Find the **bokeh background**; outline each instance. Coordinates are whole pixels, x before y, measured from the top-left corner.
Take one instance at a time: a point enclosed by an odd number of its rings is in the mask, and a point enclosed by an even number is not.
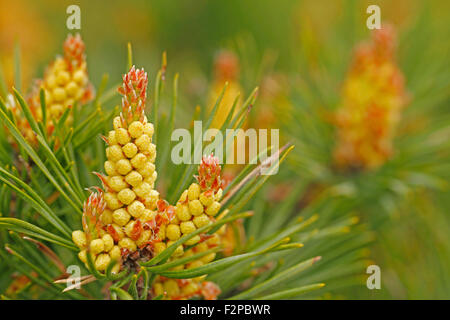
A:
[[[449,5],[447,1],[343,1],[298,1],[280,0],[275,3],[269,0],[255,1],[230,0],[226,2],[200,0],[195,2],[182,0],[174,2],[135,0],[128,1],[112,0],[107,5],[101,1],[18,0],[1,2],[0,31],[1,58],[10,79],[12,75],[12,59],[15,40],[19,40],[22,50],[24,83],[25,89],[32,77],[40,77],[45,66],[61,48],[61,44],[68,33],[66,26],[66,8],[73,3],[81,7],[81,33],[88,49],[88,61],[94,82],[99,82],[103,73],[108,72],[112,79],[123,73],[127,42],[132,42],[136,62],[154,72],[159,68],[161,51],[167,51],[171,64],[176,66],[183,82],[199,74],[212,78],[213,59],[219,50],[226,48],[245,51],[248,64],[258,65],[265,55],[273,54],[277,70],[302,73],[299,67],[300,56],[307,55],[312,65],[317,64],[322,48],[336,45],[338,50],[343,46],[350,56],[352,46],[369,34],[365,25],[367,5],[378,4],[382,11],[382,21],[393,23],[400,31],[409,29],[420,19],[427,19],[427,27],[433,27],[433,36],[429,41],[442,42],[447,38]],[[257,82],[257,72],[253,72],[254,78],[249,77],[242,85],[253,88]],[[346,37],[341,39],[336,37],[345,19]],[[344,74],[349,61],[341,61],[340,74]],[[405,41],[401,48],[406,50],[413,45]],[[250,74],[244,64],[241,69]]]
[[[257,126],[279,127],[285,141],[295,138],[296,117],[289,117],[289,108],[334,106],[339,98],[340,87],[346,76],[354,46],[361,41],[369,38],[370,32],[366,29],[367,5],[374,4],[380,5],[382,22],[389,22],[395,26],[398,36],[397,61],[405,76],[406,86],[413,99],[421,106],[405,110],[403,134],[412,128],[428,132],[440,128],[436,138],[444,141],[449,138],[449,60],[450,2],[444,0],[422,1],[405,0],[391,1],[291,1],[285,0],[165,1],[132,0],[122,1],[0,0],[0,61],[8,86],[14,82],[14,55],[16,44],[20,45],[22,76],[19,80],[23,91],[28,91],[33,78],[41,77],[47,64],[60,49],[68,31],[66,27],[66,7],[75,3],[81,7],[81,34],[86,44],[88,69],[93,83],[98,86],[104,73],[109,74],[110,84],[118,82],[126,67],[128,41],[132,43],[134,64],[145,67],[152,80],[161,63],[161,52],[167,51],[169,74],[180,73],[180,117],[188,117],[197,105],[207,106],[212,85],[215,80],[214,59],[225,50],[232,51],[240,62],[235,79],[246,97],[255,86],[260,86],[261,103],[256,105],[252,122]],[[383,210],[367,196],[367,202],[361,209],[362,220],[375,231],[376,239],[371,246],[370,258],[382,269],[382,290],[353,289],[346,292],[345,298],[450,298],[450,199],[448,187],[449,166],[447,145],[440,151],[443,156],[428,164],[440,180],[429,181],[429,187],[405,191],[402,200],[387,197],[380,200]],[[294,163],[290,168],[299,178],[310,179],[314,171],[302,170]],[[287,117],[291,123],[277,122],[272,119],[281,114]],[[428,160],[435,155],[420,154]],[[368,184],[380,182],[368,179]],[[266,98],[276,94],[277,99]]]

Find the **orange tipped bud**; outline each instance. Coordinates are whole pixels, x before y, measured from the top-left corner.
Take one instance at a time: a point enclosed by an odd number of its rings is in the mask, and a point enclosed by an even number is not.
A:
[[[147,94],[148,77],[144,69],[135,69],[134,65],[128,73],[123,76],[123,84],[118,90],[122,96],[122,114],[121,112],[122,124],[125,126],[136,120],[144,122],[145,117],[144,113]]]
[[[205,300],[216,300],[218,295],[222,292],[221,291],[219,287],[214,283],[210,281],[206,281],[201,284],[201,294],[204,296]]]
[[[64,57],[68,64],[70,69],[79,67],[85,59],[85,54],[84,56],[85,49],[85,45],[81,38],[79,34],[74,35],[69,34],[63,46],[64,53]]]
[[[99,236],[102,225],[100,218],[100,214],[101,215],[105,209],[106,205],[103,195],[103,191],[97,187],[93,188],[97,191],[92,191],[90,195],[84,204],[83,209],[83,214],[82,219],[83,229],[85,233],[88,240],[98,238]]]
[[[202,191],[206,191],[211,190],[215,192],[221,188],[221,167],[219,163],[219,159],[212,154],[209,156],[203,156],[202,161],[198,168],[199,173],[196,177]]]
[[[336,162],[339,167],[368,169],[377,167],[385,163],[392,153],[392,142],[397,124],[401,116],[401,112],[407,101],[407,95],[404,85],[403,75],[396,63],[394,58],[395,36],[393,28],[385,25],[382,29],[373,31],[372,41],[358,47],[348,76],[344,84],[341,104],[336,114],[335,121],[338,128],[338,142],[334,154]]]
[[[239,69],[239,63],[238,59],[235,54],[229,51],[222,51],[216,56],[214,64],[215,76],[217,80],[226,81],[230,81],[234,80],[238,77]]]

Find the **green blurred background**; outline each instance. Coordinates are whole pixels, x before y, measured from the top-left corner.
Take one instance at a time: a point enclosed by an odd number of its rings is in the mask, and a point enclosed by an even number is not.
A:
[[[155,1],[141,0],[121,1],[117,0],[105,1],[19,0],[15,1],[2,1],[0,5],[0,45],[2,62],[9,67],[13,52],[14,42],[18,38],[23,50],[23,86],[28,87],[30,78],[40,76],[46,64],[53,59],[55,52],[61,52],[61,45],[68,32],[66,25],[66,8],[73,3],[81,7],[81,33],[86,44],[88,55],[88,64],[94,83],[98,83],[105,71],[115,80],[124,71],[126,56],[126,43],[132,42],[136,62],[154,72],[159,68],[161,51],[167,51],[170,63],[181,73],[181,81],[188,81],[192,76],[190,72],[201,72],[209,77],[212,76],[213,57],[218,50],[225,48],[238,48],[245,42],[250,55],[245,63],[257,64],[269,49],[276,57],[276,69],[289,72],[303,72],[298,66],[299,55],[306,54],[310,56],[312,62],[319,57],[322,47],[338,42],[344,42],[349,55],[354,44],[369,33],[364,23],[368,15],[365,10],[369,4],[378,4],[381,8],[382,20],[395,24],[400,31],[407,29],[426,14],[427,23],[433,26],[435,41],[444,41],[444,37],[448,37],[444,30],[448,30],[448,14],[450,7],[448,1],[418,1],[410,0],[388,1],[298,1],[278,0],[242,1],[238,0],[220,1]],[[348,30],[344,39],[336,38],[337,23],[345,19]],[[243,86],[254,87],[257,79],[247,79]],[[342,72],[346,67],[349,61],[341,61]],[[6,67],[6,73],[11,77],[12,71]]]

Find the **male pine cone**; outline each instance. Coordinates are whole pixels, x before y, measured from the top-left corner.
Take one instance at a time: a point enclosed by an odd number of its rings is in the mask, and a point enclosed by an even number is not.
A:
[[[193,183],[181,196],[175,207],[160,198],[154,186],[157,175],[155,166],[156,146],[151,142],[154,131],[153,125],[148,122],[144,113],[148,78],[143,69],[132,68],[123,78],[123,85],[118,89],[122,96],[122,113],[113,120],[113,128],[104,139],[108,146],[106,150],[107,160],[104,165],[106,175],[96,173],[103,183],[104,190],[97,188],[98,193],[93,192],[86,202],[83,215],[83,231],[75,230],[72,235],[74,243],[80,248],[79,259],[87,264],[87,253],[91,254],[95,268],[100,271],[104,271],[110,263],[118,262],[112,269],[115,274],[126,267],[136,271],[140,268],[138,262],[147,260],[159,254],[183,235],[188,234],[212,222],[220,209],[219,201],[222,195],[219,163],[217,158],[212,156],[204,157],[199,168],[198,183]],[[157,277],[151,290],[152,296],[164,295],[165,299],[186,299],[200,294],[209,300],[215,298],[219,292],[218,287],[209,282],[203,281],[204,277],[180,280]],[[220,238],[217,233],[210,236],[198,235],[178,247],[170,259],[174,260],[208,250],[220,244]],[[211,252],[200,259],[175,267],[176,270],[198,267],[215,259],[215,253]]]

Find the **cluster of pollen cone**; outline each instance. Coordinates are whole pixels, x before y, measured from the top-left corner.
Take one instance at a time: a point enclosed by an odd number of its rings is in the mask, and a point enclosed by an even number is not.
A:
[[[374,31],[372,35],[372,41],[361,45],[357,47],[352,65],[343,86],[342,99],[335,119],[338,130],[338,140],[334,155],[337,165],[341,167],[369,169],[382,165],[392,154],[392,142],[395,132],[395,128],[399,120],[401,111],[407,102],[407,96],[404,85],[404,78],[394,59],[395,43],[395,35],[392,27],[387,25],[382,28]]]
[[[58,56],[46,69],[43,79],[36,80],[30,92],[27,97],[27,101],[33,116],[37,122],[43,122],[43,117],[40,99],[40,93],[41,87],[44,91],[45,95],[47,118],[45,125],[48,134],[51,134],[54,130],[55,125],[67,109],[72,107],[77,103],[84,103],[90,100],[93,96],[93,87],[89,82],[85,54],[85,46],[79,34],[75,36],[69,35],[63,45],[63,56]],[[21,130],[24,137],[31,142],[35,142],[36,138],[27,120],[20,110],[11,95],[8,105],[14,115],[16,123]],[[69,123],[73,120],[70,114],[67,119]]]
[[[203,157],[196,177],[197,183],[193,183],[184,191],[176,204],[171,205],[160,197],[154,187],[157,174],[155,166],[156,146],[151,142],[154,131],[152,123],[148,122],[144,113],[148,80],[147,73],[132,66],[130,71],[123,76],[123,85],[118,89],[122,97],[122,113],[113,120],[113,129],[103,138],[107,145],[106,152],[107,160],[104,164],[105,174],[96,173],[103,183],[103,189],[93,187],[91,194],[85,203],[82,221],[83,230],[74,231],[72,235],[73,241],[80,248],[79,259],[87,264],[89,255],[98,271],[105,271],[108,266],[114,265],[111,272],[116,273],[126,268],[139,271],[139,262],[145,262],[159,254],[181,237],[213,222],[221,207],[219,202],[222,195],[221,182],[221,168],[216,157],[211,156]],[[161,296],[166,299],[185,299],[197,296],[214,300],[220,291],[214,283],[204,281],[204,276],[191,279],[172,279],[158,276],[153,283],[150,294],[154,297]],[[175,250],[169,261],[187,257],[217,247],[221,239],[217,232],[212,235],[196,235]],[[198,267],[215,259],[215,252],[212,252],[186,264],[176,266],[171,270],[180,270]]]

